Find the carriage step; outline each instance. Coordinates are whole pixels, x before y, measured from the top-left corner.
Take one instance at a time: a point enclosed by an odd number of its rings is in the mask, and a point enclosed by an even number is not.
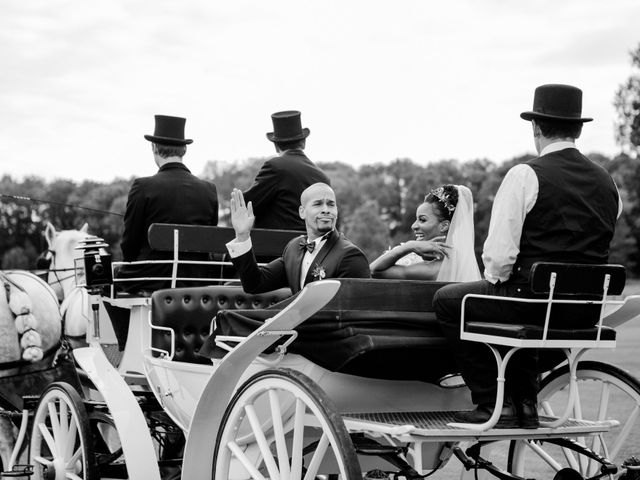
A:
[[[343,414],[343,419],[348,430],[352,432],[366,431],[399,435],[425,436],[434,441],[460,441],[464,439],[488,439],[508,437],[533,439],[538,438],[563,437],[573,437],[605,432],[619,423],[613,420],[597,422],[583,420],[569,419],[561,426],[556,428],[542,427],[535,429],[512,428],[504,429],[491,429],[481,432],[452,427],[447,424],[455,422],[453,411],[440,412],[394,412],[352,413]],[[553,421],[556,417],[540,416],[540,421]]]
[[[0,478],[25,478],[33,475],[34,471],[32,465],[14,465],[12,471],[6,471],[0,472]]]

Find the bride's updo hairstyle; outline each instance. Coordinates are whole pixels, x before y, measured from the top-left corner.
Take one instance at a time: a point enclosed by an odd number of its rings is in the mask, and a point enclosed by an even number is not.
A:
[[[433,204],[435,212],[438,217],[439,221],[451,220],[458,202],[458,190],[455,185],[447,184],[433,190],[425,196],[424,203]]]

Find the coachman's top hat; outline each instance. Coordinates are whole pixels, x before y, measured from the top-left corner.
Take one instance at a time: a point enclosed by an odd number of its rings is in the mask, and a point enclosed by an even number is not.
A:
[[[521,118],[528,120],[539,118],[571,122],[588,122],[594,119],[581,117],[582,105],[582,91],[578,88],[570,85],[554,84],[546,84],[536,88],[534,96],[533,107],[532,111],[527,111],[520,114]]]
[[[271,141],[280,143],[291,142],[304,139],[309,135],[310,131],[308,128],[302,128],[301,123],[301,113],[298,111],[283,111],[281,112],[277,112],[271,115],[274,131],[266,134],[267,138]]]
[[[155,130],[153,135],[144,135],[145,139],[154,143],[168,145],[181,146],[191,144],[193,140],[184,138],[184,128],[186,120],[185,118],[161,115],[155,115]]]

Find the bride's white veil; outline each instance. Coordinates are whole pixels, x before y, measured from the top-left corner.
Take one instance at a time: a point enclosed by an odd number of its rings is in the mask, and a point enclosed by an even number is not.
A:
[[[443,260],[436,281],[451,282],[474,281],[482,279],[474,252],[474,236],[473,203],[472,193],[466,186],[457,185],[458,201],[452,217],[446,239],[446,243],[451,246],[449,253]]]

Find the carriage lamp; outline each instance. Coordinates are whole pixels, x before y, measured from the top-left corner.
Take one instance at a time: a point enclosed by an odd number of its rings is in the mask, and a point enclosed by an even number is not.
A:
[[[90,236],[79,243],[76,249],[84,251],[82,257],[75,259],[76,285],[85,287],[90,290],[109,285],[113,282],[111,263],[111,256],[106,249],[108,245],[102,238],[95,236]]]
[[[109,246],[102,238],[95,236],[89,236],[82,241],[75,248],[83,252],[82,257],[75,259],[76,284],[87,289],[90,296],[90,300],[93,317],[93,330],[91,333],[87,332],[89,338],[92,336],[96,340],[100,338],[99,307],[99,302],[97,298],[100,293],[102,287],[109,285],[113,282],[111,266],[111,256],[105,248]]]

